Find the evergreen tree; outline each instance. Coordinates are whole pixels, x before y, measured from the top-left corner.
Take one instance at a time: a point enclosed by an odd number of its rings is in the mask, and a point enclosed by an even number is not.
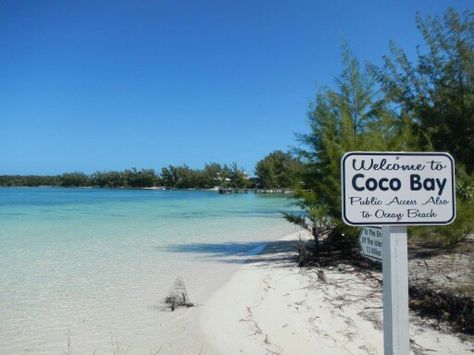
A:
[[[423,46],[419,47],[416,62],[412,63],[403,50],[391,44],[391,55],[384,57],[384,64],[383,68],[372,67],[384,91],[403,113],[412,115],[417,128],[420,133],[420,142],[425,149],[449,152],[454,156],[458,165],[463,164],[469,174],[474,171],[474,91],[474,12],[466,11],[461,15],[449,8],[442,19],[430,16],[423,18],[418,14],[416,19],[418,28],[422,34],[425,42]]]
[[[298,181],[298,177],[302,172],[302,163],[289,152],[285,152],[278,150],[269,154],[257,163],[256,168],[256,174],[259,179],[261,187],[266,188],[294,188]]]
[[[229,186],[235,188],[244,188],[248,187],[248,178],[244,170],[244,169],[238,167],[237,163],[233,162],[230,167],[230,170],[228,174],[230,181]]]
[[[361,69],[358,60],[352,56],[348,46],[343,46],[343,71],[336,80],[337,90],[325,89],[318,94],[312,109],[308,115],[310,133],[297,136],[303,147],[298,151],[306,168],[302,180],[302,185],[296,191],[297,203],[303,213],[294,213],[284,215],[288,220],[311,231],[317,242],[332,231],[349,234],[353,234],[354,230],[347,227],[341,222],[340,179],[340,162],[344,152],[353,151],[410,150],[414,139],[411,135],[410,120],[402,119],[390,110],[385,98],[377,94],[375,83],[367,73]]]
[[[220,164],[216,163],[207,163],[204,168],[202,172],[202,187],[207,188],[211,188],[219,185],[220,183],[220,178],[223,170]]]

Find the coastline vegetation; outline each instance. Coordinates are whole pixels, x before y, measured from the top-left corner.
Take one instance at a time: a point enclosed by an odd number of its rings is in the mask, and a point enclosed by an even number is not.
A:
[[[292,188],[295,184],[302,169],[302,164],[288,152],[276,151],[267,156],[257,163],[256,177],[249,177],[246,172],[235,163],[222,165],[217,163],[208,163],[201,169],[193,169],[185,165],[163,167],[159,173],[152,169],[139,169],[134,168],[121,171],[109,171],[95,172],[89,175],[82,172],[74,172],[48,176],[32,175],[0,175],[0,186],[46,186],[79,187],[122,188],[138,188],[161,187],[169,189],[208,189],[216,187],[239,188],[261,188],[265,189],[280,188]]]
[[[311,232],[318,252],[341,247],[349,250],[355,243],[359,229],[346,226],[341,220],[340,181],[340,161],[344,153],[350,151],[448,151],[456,160],[457,202],[457,218],[451,225],[439,227],[410,228],[411,235],[426,240],[436,240],[438,246],[452,245],[463,240],[474,231],[474,201],[473,197],[474,175],[474,72],[474,12],[468,11],[461,14],[450,8],[444,14],[443,18],[417,15],[416,22],[425,42],[417,48],[417,58],[412,62],[403,50],[390,43],[390,54],[383,57],[382,67],[371,64],[362,67],[347,45],[342,47],[343,70],[335,80],[335,85],[319,91],[308,114],[309,133],[296,136],[301,146],[295,150],[304,167],[295,195],[297,204],[301,209],[300,213],[285,214],[285,218]]]
[[[361,229],[345,225],[341,218],[341,201],[340,160],[347,151],[437,151],[450,153],[456,161],[456,195],[457,217],[451,225],[414,227],[409,228],[409,247],[412,270],[424,272],[423,276],[410,279],[410,307],[422,316],[433,319],[439,327],[442,322],[447,322],[454,330],[467,334],[474,334],[474,289],[468,275],[473,263],[462,260],[472,260],[474,228],[474,86],[474,12],[468,11],[460,14],[449,8],[442,18],[417,16],[417,25],[425,41],[417,49],[417,58],[412,62],[403,50],[391,43],[390,54],[384,57],[382,67],[370,63],[363,68],[346,45],[342,50],[343,69],[333,86],[319,91],[308,114],[309,133],[297,136],[301,145],[295,151],[305,167],[295,191],[295,204],[300,207],[300,212],[283,214],[287,220],[311,232],[312,238],[308,243],[300,239],[297,248],[299,266],[322,268],[346,263],[361,269],[380,269],[380,265],[361,257],[356,239]],[[446,282],[449,273],[457,273],[451,284]]]

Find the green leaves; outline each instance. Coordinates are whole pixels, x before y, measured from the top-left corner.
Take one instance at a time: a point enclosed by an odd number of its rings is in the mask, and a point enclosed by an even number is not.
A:
[[[298,178],[302,171],[302,163],[289,152],[285,152],[278,150],[276,150],[265,157],[257,163],[256,170],[256,174],[259,179],[260,183],[263,188],[292,188],[298,183]]]
[[[474,12],[467,11],[461,15],[448,8],[443,18],[417,16],[417,25],[425,41],[425,46],[418,48],[416,61],[411,61],[402,49],[390,43],[390,55],[384,57],[384,65],[380,68],[369,64],[366,71],[361,68],[357,59],[353,57],[347,45],[343,46],[342,55],[343,69],[333,88],[325,88],[318,93],[308,115],[310,133],[297,136],[302,146],[297,150],[306,169],[302,175],[301,190],[297,190],[298,206],[303,210],[300,214],[284,217],[291,221],[312,231],[315,239],[321,238],[322,225],[336,225],[349,231],[353,231],[343,225],[340,216],[340,159],[346,151],[448,151],[455,157],[457,168],[458,217],[451,226],[414,229],[417,234],[436,233],[446,240],[458,240],[474,230],[473,214],[474,210],[473,194],[474,150]]]
[[[308,115],[310,133],[298,136],[301,146],[298,151],[305,168],[302,178],[301,188],[296,190],[297,204],[303,212],[283,216],[289,221],[311,231],[318,245],[337,225],[341,230],[349,228],[344,226],[341,219],[340,182],[340,161],[346,151],[367,151],[410,150],[416,148],[411,119],[396,114],[391,108],[389,102],[382,92],[374,90],[377,83],[371,75],[361,68],[357,59],[352,56],[348,47],[344,45],[342,56],[344,67],[341,74],[336,80],[336,89],[327,88],[318,93],[312,108]]]
[[[457,164],[463,164],[469,173],[474,172],[474,161],[472,157],[474,150],[474,14],[471,10],[460,14],[451,8],[445,12],[443,18],[417,15],[417,26],[424,38],[424,46],[418,48],[416,61],[410,62],[403,50],[391,43],[389,56],[384,57],[384,64],[381,68],[371,67],[375,76],[388,98],[394,102],[403,114],[408,114],[412,117],[413,127],[419,131],[418,142],[420,149],[448,151],[455,157]]]

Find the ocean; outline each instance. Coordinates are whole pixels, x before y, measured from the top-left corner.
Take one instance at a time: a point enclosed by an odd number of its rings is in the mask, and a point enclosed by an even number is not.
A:
[[[277,239],[296,230],[281,217],[281,212],[291,209],[289,198],[275,195],[243,194],[223,195],[209,191],[168,191],[111,189],[36,188],[0,188],[0,354],[149,354],[159,350],[163,353],[198,353],[203,345],[195,319],[199,309],[214,290],[224,284],[249,253],[255,252],[264,242]],[[190,300],[198,307],[171,311],[162,303],[177,276],[184,280]]]

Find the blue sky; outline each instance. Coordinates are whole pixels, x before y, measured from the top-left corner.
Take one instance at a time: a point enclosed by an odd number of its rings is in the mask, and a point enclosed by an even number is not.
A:
[[[69,171],[88,172],[134,167],[159,169],[164,165],[185,163],[196,168],[210,161],[235,162],[250,171],[263,156],[276,149],[286,149],[296,144],[294,134],[308,130],[305,121],[309,103],[319,87],[332,84],[341,69],[340,51],[342,42],[346,41],[360,60],[380,63],[382,55],[387,54],[389,40],[393,40],[411,55],[415,53],[415,45],[422,42],[415,25],[415,13],[440,15],[449,5],[460,11],[470,7],[469,1],[216,1],[79,1],[1,0],[0,5],[0,158],[0,174],[54,174]]]

